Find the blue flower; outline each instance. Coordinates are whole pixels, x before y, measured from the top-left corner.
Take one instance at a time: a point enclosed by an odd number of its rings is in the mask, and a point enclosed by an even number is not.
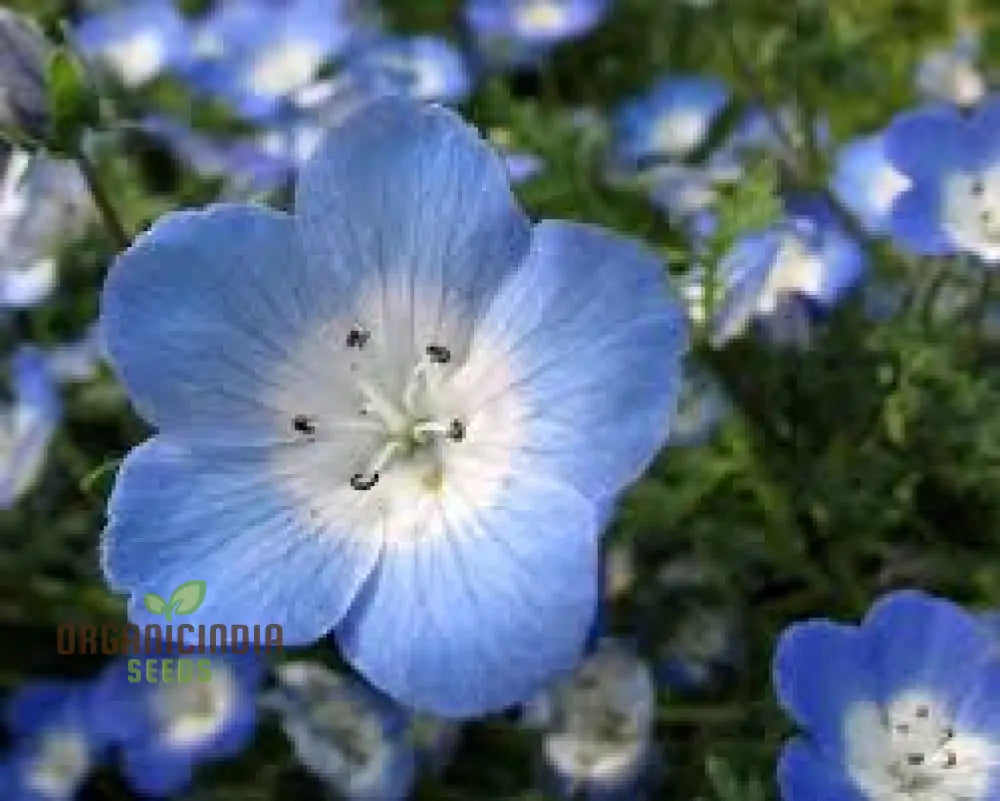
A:
[[[470,68],[462,51],[443,38],[434,36],[414,36],[409,38],[391,37],[380,38],[358,49],[356,53],[347,63],[345,69],[349,75],[356,75],[360,85],[379,87],[419,100],[446,103],[458,103],[466,99],[473,89],[473,80]]]
[[[74,164],[15,150],[9,155],[0,180],[0,308],[30,308],[48,299],[57,284],[57,264],[53,252],[59,241],[77,234],[92,213],[92,206],[81,176]]]
[[[240,753],[251,739],[256,727],[256,708],[258,687],[263,678],[263,666],[254,656],[206,655],[179,658],[141,657],[116,660],[108,665],[96,691],[99,704],[105,717],[104,730],[108,738],[120,748],[123,773],[132,789],[144,795],[165,796],[179,792],[190,784],[194,767],[206,761],[228,757]],[[164,672],[170,663],[171,678]],[[149,670],[155,674],[151,682]]]
[[[991,263],[1000,263],[1000,97],[993,97],[970,115],[964,115],[952,106],[931,106],[901,115],[891,123],[885,134],[885,148],[889,161],[913,183],[894,203],[891,224],[892,234],[900,245],[919,255],[971,254]]]
[[[713,325],[713,341],[719,345],[744,332],[752,320],[784,323],[797,329],[802,320],[786,316],[807,309],[822,313],[830,310],[850,291],[858,285],[866,270],[866,258],[860,245],[842,228],[825,202],[810,196],[789,201],[787,218],[773,227],[745,235],[736,242],[720,263],[716,277],[720,297]],[[771,334],[780,340],[798,338],[785,335],[787,331],[771,328]]]
[[[546,782],[559,797],[567,799],[585,798],[589,801],[623,801],[640,798],[643,786],[649,781],[654,764],[652,728],[655,710],[655,694],[652,674],[647,664],[639,660],[624,644],[604,638],[571,676],[560,681],[534,700],[525,710],[525,722],[543,731],[542,745]]]
[[[932,50],[919,63],[914,79],[915,87],[927,100],[951,103],[966,107],[974,106],[983,99],[987,91],[986,81],[977,64],[980,53],[979,37],[972,31],[966,31],[948,48]]]
[[[46,94],[46,67],[50,52],[48,43],[39,28],[31,19],[6,9],[0,9],[0,126],[23,133],[36,140],[42,140],[48,135],[50,123],[48,101]]]
[[[909,179],[896,170],[886,156],[883,136],[878,134],[854,140],[842,148],[837,157],[835,173],[831,181],[831,189],[842,204],[854,214],[865,229],[874,235],[888,232],[893,206],[896,200],[910,185]]]
[[[92,324],[80,338],[47,348],[44,355],[47,369],[55,380],[71,382],[85,382],[95,377],[104,358],[103,345],[100,340],[100,333],[97,324]]]
[[[74,38],[82,53],[106,67],[126,86],[134,88],[147,83],[167,71],[182,71],[190,65],[192,35],[187,22],[176,9],[172,0],[141,0],[122,4],[84,18],[76,28]]]
[[[356,680],[314,662],[294,661],[277,668],[278,688],[268,697],[267,706],[281,716],[281,724],[301,764],[347,801],[400,801],[409,797],[415,780],[417,754],[410,734],[411,716],[400,707]]]
[[[666,686],[683,693],[697,692],[710,688],[732,674],[743,659],[743,643],[738,618],[732,610],[718,604],[694,603],[682,612],[672,633],[658,648],[655,677]]]
[[[529,62],[545,54],[554,44],[584,36],[600,25],[609,10],[608,0],[467,0],[464,10],[465,21],[488,61],[515,64]]]
[[[784,801],[866,801],[870,799],[913,799],[917,801],[951,801],[989,798],[1000,779],[995,754],[1000,743],[1000,668],[991,634],[978,620],[949,602],[912,591],[900,591],[879,600],[859,627],[817,620],[792,625],[781,637],[774,661],[774,683],[780,703],[801,728],[803,734],[786,745],[777,773]]]
[[[11,383],[14,397],[13,403],[0,409],[0,509],[8,509],[34,485],[41,471],[51,438],[56,429],[60,414],[60,401],[57,388],[42,352],[30,346],[21,346],[10,360]]]
[[[716,120],[728,103],[729,95],[727,88],[719,80],[697,76],[672,76],[659,80],[646,95],[626,101],[615,115],[615,161],[621,164],[637,167],[665,160],[682,160],[693,154],[704,142]]]
[[[104,290],[101,317],[109,358],[139,410],[161,433],[128,455],[111,498],[102,565],[113,588],[131,594],[130,616],[143,621],[142,594],[198,573],[213,576],[208,597],[191,622],[281,623],[286,644],[308,643],[333,629],[345,657],[373,684],[409,707],[451,716],[471,715],[517,703],[578,659],[593,617],[597,586],[598,504],[637,478],[664,441],[677,392],[680,356],[686,345],[683,315],[667,293],[661,263],[649,250],[594,227],[549,220],[532,226],[515,204],[502,162],[488,145],[446,108],[386,97],[335,128],[300,177],[294,216],[246,205],[170,215],[140,239],[112,268]]]
[[[335,56],[342,54],[356,33],[356,28],[349,16],[346,3],[327,0],[289,0],[280,4],[269,0],[232,0],[219,6],[199,25],[195,38],[195,46],[199,60],[187,77],[193,87],[227,102],[237,113],[251,120],[271,118],[287,106],[291,95],[315,80],[321,68]]]
[[[108,740],[101,734],[99,721],[104,712],[95,702],[93,688],[89,683],[73,683],[44,681],[25,685],[8,701],[7,718],[8,727],[14,739],[12,752],[6,764],[0,763],[0,787],[5,788],[4,801],[71,801],[94,768],[105,759]]]

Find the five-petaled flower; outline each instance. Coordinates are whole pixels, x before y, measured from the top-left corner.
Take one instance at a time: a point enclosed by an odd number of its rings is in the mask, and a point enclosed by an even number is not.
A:
[[[1000,670],[991,633],[979,620],[947,602],[911,590],[892,594],[875,604],[860,628],[816,620],[792,626],[781,638],[775,662],[775,683],[780,702],[802,728],[804,735],[787,744],[779,766],[779,782],[784,801],[983,801],[994,797],[1000,774]]]
[[[668,434],[685,342],[683,315],[666,291],[660,260],[643,247],[591,226],[549,221],[531,225],[514,201],[500,156],[452,112],[396,97],[374,101],[332,131],[300,176],[294,215],[251,206],[225,206],[171,215],[138,240],[112,269],[103,293],[102,324],[109,357],[137,407],[160,432],[128,456],[116,482],[103,543],[103,567],[114,589],[130,592],[132,620],[145,621],[140,598],[152,586],[173,586],[194,573],[212,576],[211,592],[191,623],[282,624],[285,644],[312,642],[333,629],[345,657],[382,691],[413,707],[452,716],[472,715],[521,701],[578,660],[595,612],[600,510],[644,469]]]

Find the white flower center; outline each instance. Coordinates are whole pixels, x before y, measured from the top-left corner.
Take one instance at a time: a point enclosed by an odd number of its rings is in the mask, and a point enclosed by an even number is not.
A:
[[[228,666],[220,662],[213,662],[211,681],[201,682],[196,679],[185,683],[162,684],[158,686],[157,711],[163,738],[168,744],[184,747],[198,744],[212,738],[226,725],[232,712],[237,693],[236,680]]]
[[[1000,261],[1000,162],[979,173],[955,173],[944,180],[942,200],[942,217],[944,229],[959,248],[991,262]]]
[[[564,30],[567,11],[563,3],[553,0],[528,0],[518,8],[517,15],[518,27],[523,31],[541,34],[558,34]]]
[[[709,122],[704,112],[694,108],[680,108],[666,111],[656,123],[653,135],[653,145],[657,154],[670,158],[682,158],[687,156],[701,144],[708,132]]]
[[[116,72],[124,84],[130,87],[139,86],[153,79],[160,71],[163,65],[165,53],[163,40],[155,30],[136,31],[132,36],[108,43],[102,54],[103,58]]]
[[[418,289],[411,299],[385,297],[382,289],[363,295],[356,317],[335,319],[314,329],[298,344],[294,358],[281,365],[271,383],[276,388],[268,405],[283,415],[276,422],[293,448],[279,449],[274,454],[274,474],[302,503],[311,517],[364,535],[406,537],[411,534],[457,523],[473,516],[502,489],[511,470],[514,452],[521,439],[524,409],[510,388],[514,383],[505,352],[482,341],[470,347],[469,321],[442,308],[441,299],[422,296]]]
[[[784,240],[775,257],[757,304],[757,313],[767,316],[775,313],[782,299],[790,295],[795,294],[813,297],[818,295],[822,287],[823,273],[823,265],[821,257],[798,236],[789,233]]]
[[[37,754],[27,771],[26,781],[27,787],[45,797],[56,799],[67,798],[73,794],[89,772],[91,765],[90,755],[86,740],[81,734],[70,731],[52,731],[45,735],[40,743]]]
[[[983,738],[955,731],[950,713],[930,695],[918,692],[908,692],[895,699],[884,709],[869,702],[859,703],[849,710],[845,723],[848,771],[855,784],[873,801],[983,801],[989,789],[992,766],[1000,754],[995,744]]]
[[[308,84],[313,78],[325,59],[324,51],[316,43],[293,39],[287,39],[277,45],[264,51],[252,64],[247,80],[249,89],[259,95],[267,97],[282,97]]]

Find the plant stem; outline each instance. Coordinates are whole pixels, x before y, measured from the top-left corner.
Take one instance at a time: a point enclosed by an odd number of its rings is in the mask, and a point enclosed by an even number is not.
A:
[[[111,201],[108,193],[102,182],[95,166],[81,147],[74,152],[73,157],[79,168],[85,180],[105,226],[119,250],[124,250],[131,244],[131,240],[122,222]]]

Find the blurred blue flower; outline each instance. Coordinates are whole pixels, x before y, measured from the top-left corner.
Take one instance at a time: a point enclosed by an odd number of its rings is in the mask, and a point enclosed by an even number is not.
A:
[[[504,128],[494,128],[489,131],[489,140],[496,148],[505,162],[510,180],[515,185],[528,181],[544,172],[546,164],[542,158],[532,153],[517,148],[510,131]]]
[[[636,168],[662,161],[687,159],[704,143],[713,125],[730,100],[728,89],[717,79],[698,76],[671,76],[659,80],[647,94],[626,101],[617,111],[614,121],[614,161],[619,165]]]
[[[924,255],[970,254],[990,263],[1000,263],[1000,97],[992,98],[967,116],[952,106],[930,106],[903,114],[892,121],[885,134],[886,153],[893,166],[913,182],[894,204],[891,223],[892,233],[898,243],[914,253]]]
[[[24,685],[8,700],[7,723],[13,739],[13,747],[5,762],[0,762],[0,789],[4,790],[3,801],[71,801],[94,768],[105,758],[108,741],[101,733],[99,723],[103,710],[94,703],[92,684],[43,681]]]
[[[829,120],[823,116],[811,121],[811,130],[805,127],[805,121],[799,109],[793,106],[772,109],[759,105],[753,105],[742,112],[735,126],[718,149],[711,154],[709,161],[716,169],[728,172],[730,180],[737,180],[745,166],[747,159],[764,154],[786,163],[795,163],[799,152],[807,147],[810,137],[820,152],[828,149],[831,143]]]
[[[7,158],[0,181],[0,308],[29,308],[45,301],[56,287],[57,281],[56,249],[68,239],[77,234],[93,212],[89,194],[76,165],[15,149]]]
[[[400,801],[409,797],[415,780],[416,750],[409,734],[410,716],[403,709],[356,680],[315,662],[293,661],[281,665],[276,671],[278,686],[266,699],[266,707],[279,714],[282,726],[300,763],[346,801]]]
[[[175,658],[170,681],[163,672],[168,658],[146,656],[115,660],[107,666],[96,691],[106,734],[120,749],[123,773],[132,789],[143,795],[166,796],[179,792],[189,785],[194,767],[203,762],[234,756],[246,747],[255,732],[258,689],[264,675],[263,664],[254,656],[196,654],[189,657]],[[182,674],[178,661],[187,661],[191,671]],[[147,667],[155,672],[156,682],[148,681]],[[208,672],[211,679],[203,681]]]
[[[827,312],[860,283],[866,271],[866,259],[863,249],[841,226],[826,203],[819,198],[803,197],[788,201],[786,218],[772,227],[745,235],[736,242],[720,263],[715,277],[719,299],[713,324],[713,343],[720,345],[745,332],[751,320],[773,324],[768,330],[772,338],[782,341],[798,341],[801,328],[811,314]]]
[[[1000,744],[1000,666],[990,632],[975,618],[949,602],[909,590],[890,594],[875,604],[859,627],[818,620],[795,624],[783,633],[774,660],[774,683],[780,703],[802,729],[802,735],[786,745],[777,771],[783,801],[898,799],[929,801],[989,798],[1000,777],[994,755]]]
[[[128,455],[111,499],[103,549],[103,569],[115,590],[131,593],[131,619],[146,620],[141,599],[151,586],[178,584],[194,570],[214,578],[208,597],[191,622],[281,623],[286,644],[313,642],[333,628],[345,657],[373,684],[408,706],[449,716],[473,715],[519,702],[578,659],[593,618],[597,592],[598,505],[638,477],[666,437],[686,335],[680,309],[668,296],[660,260],[642,246],[593,227],[549,220],[532,226],[517,207],[502,163],[491,148],[447,109],[393,97],[374,102],[333,130],[299,179],[295,216],[249,206],[226,206],[170,215],[137,241],[111,270],[102,299],[102,327],[110,359],[139,410],[161,433]]]
[[[24,134],[33,139],[43,141],[49,133],[50,120],[46,84],[47,61],[51,51],[48,43],[37,24],[30,18],[6,9],[0,9],[0,127]]]
[[[843,205],[855,215],[860,223],[869,232],[877,235],[888,232],[893,206],[896,200],[910,185],[909,179],[896,170],[886,156],[884,141],[881,133],[851,141],[838,152],[835,172],[831,180],[831,190]]]
[[[976,106],[987,94],[987,81],[977,65],[980,54],[980,44],[978,35],[974,31],[968,30],[962,33],[950,47],[931,51],[920,61],[914,77],[916,90],[928,100],[950,103],[965,107]]]
[[[610,0],[467,0],[464,9],[465,22],[484,60],[491,66],[527,66],[545,56],[555,44],[584,36],[601,24],[610,7]]]
[[[89,381],[97,375],[101,363],[105,357],[99,329],[95,322],[79,339],[48,347],[44,353],[47,370],[56,381],[76,382]]]
[[[683,610],[670,637],[659,644],[655,669],[657,681],[676,691],[684,693],[700,692],[718,684],[738,668],[743,659],[743,638],[739,620],[734,611],[719,604],[693,603]]]
[[[624,801],[641,798],[642,788],[649,782],[654,767],[653,722],[655,711],[655,693],[652,675],[648,665],[636,657],[629,647],[614,640],[602,639],[593,653],[578,666],[574,673],[548,689],[525,708],[526,724],[541,729],[545,783],[561,798],[594,801]]]
[[[707,442],[731,409],[731,403],[724,393],[718,381],[707,371],[688,358],[684,364],[676,414],[671,425],[668,445],[672,447],[695,447]]]
[[[10,359],[10,371],[13,400],[9,405],[0,406],[0,510],[9,508],[33,486],[41,471],[51,438],[56,429],[60,414],[60,401],[57,388],[42,352],[32,346],[21,346]]]
[[[171,0],[139,0],[121,4],[83,18],[74,31],[75,42],[84,55],[108,69],[126,86],[133,88],[140,87],[168,71],[183,71],[189,67],[192,59],[192,31]]]
[[[458,103],[466,99],[473,89],[473,78],[463,52],[442,37],[424,35],[408,37],[385,37],[376,39],[358,48],[344,66],[347,73],[355,76],[360,85],[378,87],[419,100],[446,103]]]
[[[251,120],[261,120],[273,117],[287,106],[291,95],[314,81],[323,66],[336,56],[342,55],[358,31],[344,0],[289,0],[283,3],[269,0],[232,0],[217,6],[199,25],[194,39],[198,62],[189,73],[188,80],[193,87],[225,101],[239,114]]]

